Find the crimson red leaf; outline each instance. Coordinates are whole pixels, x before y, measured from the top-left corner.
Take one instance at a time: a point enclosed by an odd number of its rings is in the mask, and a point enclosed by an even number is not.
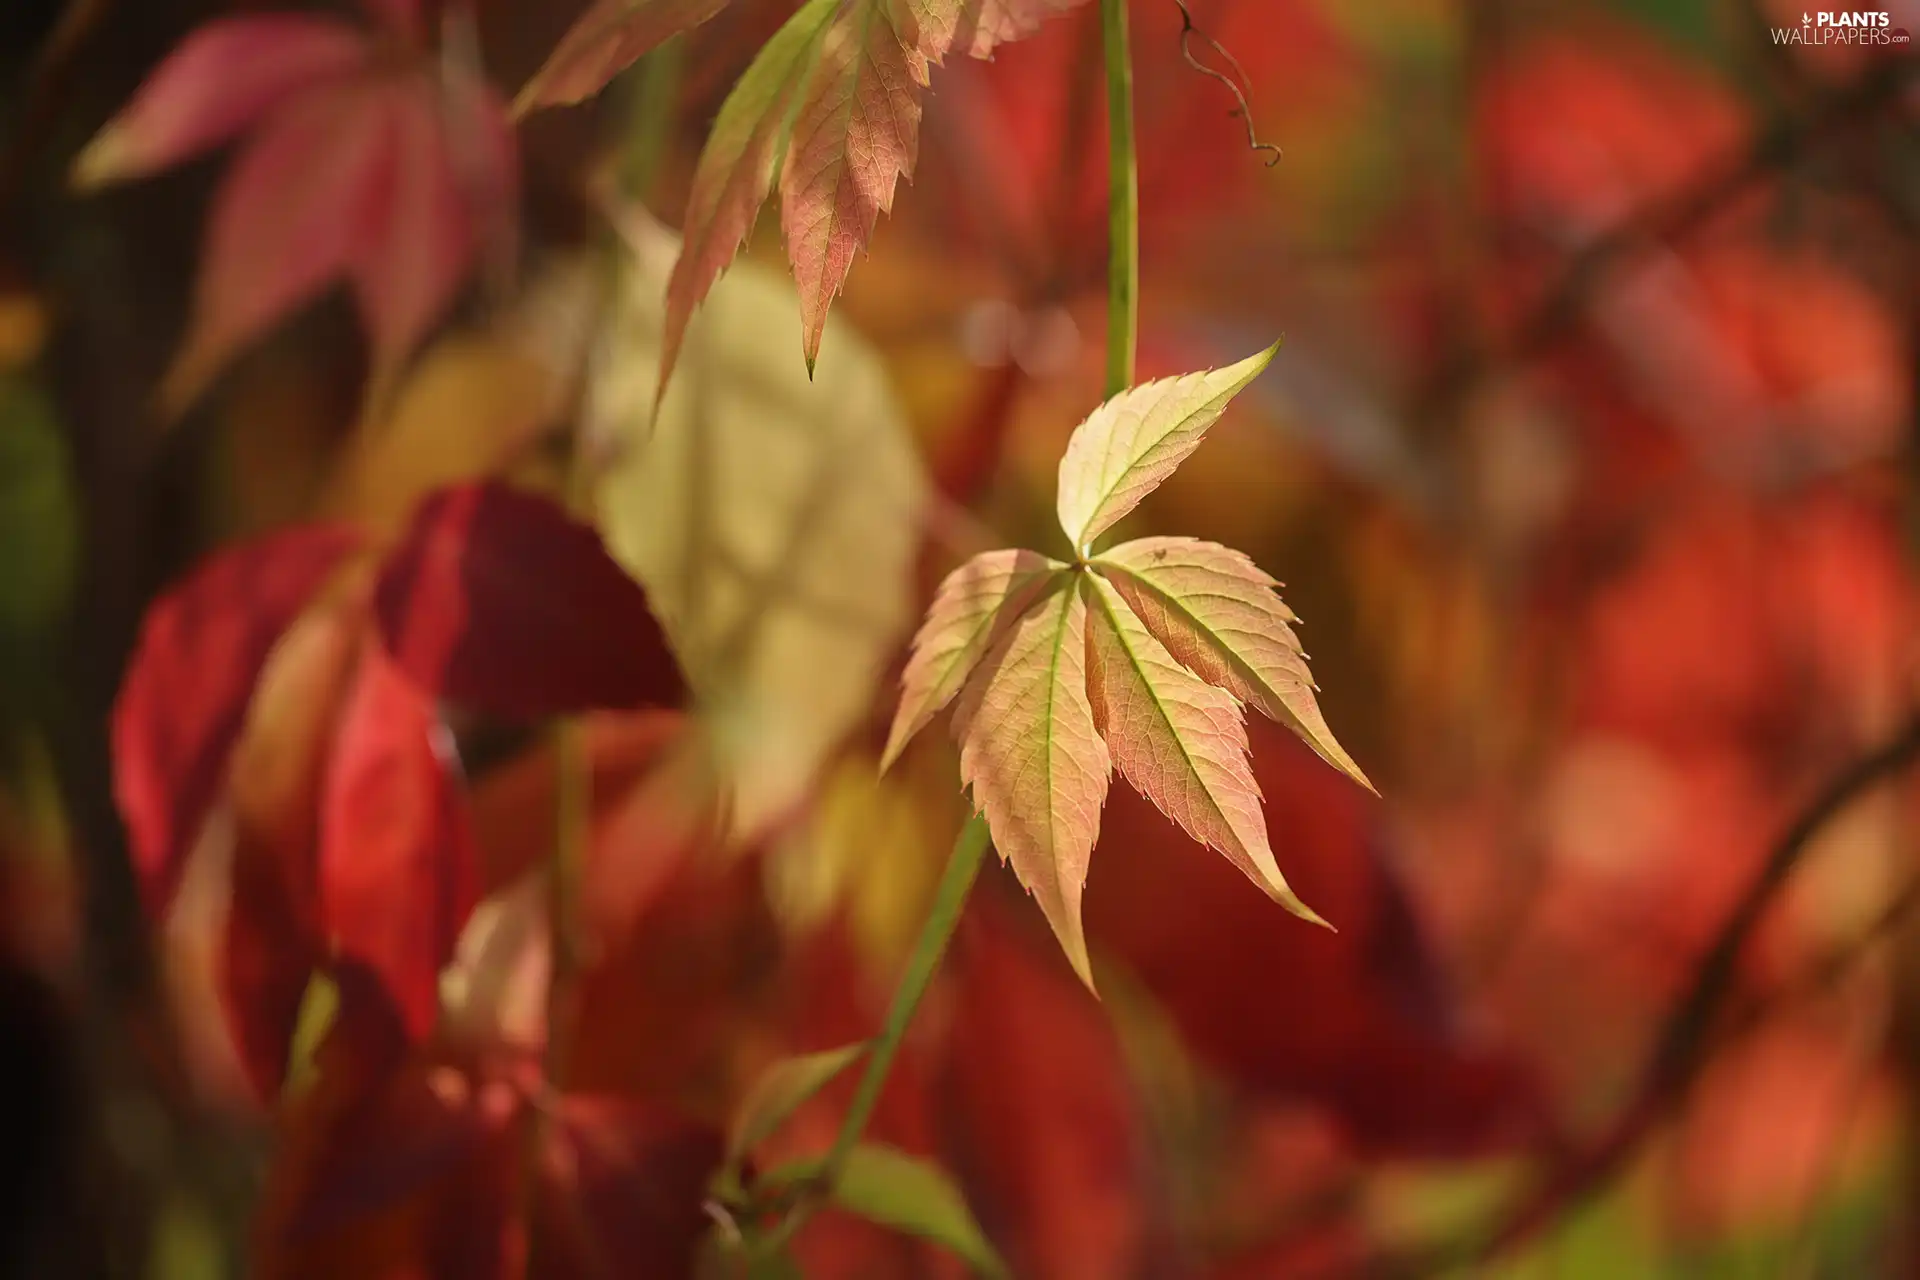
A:
[[[369,60],[371,49],[362,35],[349,26],[322,17],[297,14],[258,14],[215,20],[196,29],[155,69],[125,108],[89,143],[74,163],[74,181],[84,189],[147,175],[170,167],[231,139],[273,109],[313,86],[348,75]]]
[[[340,527],[312,526],[285,532],[217,554],[150,609],[114,709],[112,731],[116,799],[128,831],[134,864],[149,911],[157,919],[169,905],[187,856],[221,787],[229,753],[241,730],[257,676],[275,642],[321,584],[360,545],[357,533]]]
[[[1257,781],[1288,844],[1289,868],[1301,891],[1341,922],[1341,933],[1276,927],[1267,900],[1222,859],[1196,858],[1186,838],[1129,791],[1115,789],[1101,867],[1087,896],[1088,935],[1129,967],[1166,1011],[1195,1055],[1258,1096],[1322,1104],[1339,1118],[1348,1137],[1362,1150],[1434,1158],[1504,1149],[1539,1135],[1545,1123],[1538,1080],[1510,1052],[1463,1029],[1404,887],[1380,853],[1362,793],[1335,780],[1282,729],[1257,719],[1248,726]],[[1167,910],[1168,885],[1178,882],[1181,909]]]
[[[711,1222],[704,1211],[708,1182],[722,1161],[723,1141],[719,1129],[621,1098],[576,1096],[560,1099],[544,1155],[541,1208],[548,1236],[557,1245],[542,1274],[560,1280],[624,1274],[672,1276],[691,1275],[696,1251]]]
[[[1024,940],[1000,900],[982,893],[964,921],[954,952],[955,1004],[947,1041],[944,1083],[951,1104],[946,1146],[983,1226],[1017,1275],[1037,1278],[1136,1275],[1155,1271],[1148,1254],[1156,1232],[1147,1180],[1147,1154],[1140,1114],[1114,1029],[1093,996],[1058,966],[1037,930]]]
[[[684,693],[681,676],[641,588],[610,557],[596,532],[544,498],[492,483],[445,489],[423,502],[404,540],[385,565],[375,592],[383,641],[408,675],[427,692],[503,718],[532,719],[596,709],[624,709],[676,703]]]
[[[344,711],[328,773],[321,816],[319,891],[323,926],[341,955],[364,963],[383,979],[410,1033],[426,1037],[437,1018],[439,976],[477,899],[476,855],[465,804],[452,775],[451,742],[427,699],[379,649],[371,647],[363,656],[357,682]]]

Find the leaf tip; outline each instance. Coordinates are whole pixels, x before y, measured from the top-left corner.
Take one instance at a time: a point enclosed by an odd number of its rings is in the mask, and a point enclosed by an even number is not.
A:
[[[125,129],[116,123],[109,123],[76,155],[69,172],[69,186],[76,192],[89,193],[111,185],[123,177],[128,166],[129,147]]]

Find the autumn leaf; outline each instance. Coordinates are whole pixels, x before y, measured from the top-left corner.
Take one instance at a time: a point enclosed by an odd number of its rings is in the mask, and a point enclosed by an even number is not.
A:
[[[987,820],[996,846],[1037,901],[1077,973],[1092,986],[1091,967],[1080,919],[1080,902],[1108,785],[1111,763],[1107,745],[1098,734],[1087,692],[1087,612],[1084,598],[1070,580],[1057,578],[1045,598],[1013,625],[963,693],[955,714],[955,733],[961,745],[960,774]]]
[[[903,24],[889,0],[866,0],[842,9],[826,31],[781,174],[782,226],[800,294],[804,354],[809,372],[815,366],[830,304],[843,286],[854,257],[872,236],[879,214],[890,210],[898,178],[911,172],[917,159],[922,94],[931,73],[927,54],[917,47],[918,33]]]
[[[541,107],[579,103],[603,90],[618,74],[668,38],[706,22],[726,6],[729,0],[600,0],[579,17],[514,101],[516,116]]]
[[[1277,345],[1227,368],[1146,383],[1113,397],[1074,432],[1060,463],[1057,508],[1060,524],[1079,554],[1090,554],[1091,545],[1164,481],[1197,447],[1233,397],[1265,369],[1278,349]]]
[[[616,563],[593,528],[574,520],[548,499],[494,482],[456,486],[439,491],[420,504],[409,530],[384,563],[375,593],[380,635],[402,670],[428,693],[504,718],[528,720],[595,709],[625,709],[678,703],[683,691],[680,676],[643,591]]]
[[[234,138],[268,112],[314,85],[337,79],[366,65],[371,50],[357,30],[336,20],[303,14],[258,14],[215,20],[195,30],[157,66],[132,100],[80,153],[73,165],[73,183],[84,191],[162,171]]]
[[[1325,761],[1371,791],[1373,785],[1335,739],[1318,708],[1305,655],[1291,627],[1298,620],[1277,595],[1278,584],[1242,553],[1219,545],[1186,538],[1144,538],[1110,550],[1092,562],[1152,634],[1184,667],[1292,730]]]
[[[484,244],[507,246],[516,238],[517,149],[503,102],[490,86],[457,69],[443,68],[414,48],[393,57],[377,37],[326,19],[284,15],[219,20],[190,35],[80,155],[74,181],[89,188],[157,172],[246,133],[239,158],[218,189],[208,221],[191,328],[161,391],[164,404],[175,412],[196,397],[245,344],[338,281],[351,285],[371,335],[376,382],[389,379],[446,311]],[[412,7],[395,5],[377,16],[403,25]]]
[[[1233,696],[1208,684],[1181,666],[1109,585],[1091,574],[1079,579],[1089,607],[1089,689],[1095,722],[1124,778],[1195,839],[1225,854],[1242,872],[1295,914],[1324,923],[1294,895],[1276,866],[1267,838],[1260,794],[1251,774],[1242,708]]]
[[[1066,567],[1029,550],[987,552],[967,562],[944,580],[913,643],[911,656],[903,676],[903,691],[879,768],[885,773],[910,739],[958,694],[1002,629],[1025,610],[1021,600],[1040,588],[1048,575]]]
[[[953,728],[961,750],[961,774],[1003,855],[1035,898],[1080,977],[1092,985],[1079,906],[1112,767],[1193,838],[1219,851],[1273,899],[1304,919],[1325,924],[1288,886],[1273,856],[1248,755],[1244,707],[1248,703],[1297,732],[1327,762],[1372,789],[1329,731],[1314,701],[1312,677],[1272,580],[1236,551],[1187,539],[1148,538],[1089,561],[1090,544],[1158,486],[1197,448],[1232,398],[1272,359],[1271,348],[1233,366],[1145,384],[1111,398],[1074,431],[1061,462],[1058,513],[1078,557],[1071,567],[1022,550],[988,553],[965,564],[943,583],[914,642],[884,760],[888,761],[957,694]]]
[[[156,603],[148,613],[114,708],[111,729],[116,801],[127,827],[135,867],[149,911],[164,913],[199,834],[225,783],[228,758],[245,725],[257,679],[284,632],[333,573],[360,547],[360,536],[345,527],[314,526],[292,530],[218,553]]]
[[[683,227],[686,243],[669,288],[662,391],[671,378],[690,316],[743,245],[777,177],[782,201],[782,228],[801,297],[803,353],[809,372],[817,361],[829,309],[882,213],[890,210],[898,180],[914,170],[925,90],[932,70],[954,46],[983,59],[1000,43],[1028,34],[1046,18],[1082,0],[809,0],[763,48],[724,103],[696,169]]]
[[[664,398],[694,311],[744,245],[786,155],[802,90],[813,68],[837,0],[810,0],[764,45],[721,107],[692,179],[684,225],[684,240],[667,285],[663,347],[656,398]]]
[[[438,1019],[440,970],[452,958],[459,933],[478,897],[475,845],[450,753],[451,737],[439,723],[429,699],[375,646],[363,654],[355,686],[346,702],[329,766],[320,818],[319,891],[323,923],[339,954],[366,964],[383,981],[411,1036],[423,1040]]]

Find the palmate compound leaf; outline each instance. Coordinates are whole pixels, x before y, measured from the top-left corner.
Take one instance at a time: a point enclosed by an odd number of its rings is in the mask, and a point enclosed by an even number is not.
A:
[[[914,643],[886,756],[888,762],[958,692],[953,731],[961,747],[961,773],[1000,850],[1038,902],[1078,974],[1092,986],[1079,904],[1112,767],[1194,838],[1218,850],[1273,898],[1304,919],[1326,924],[1290,890],[1274,861],[1248,756],[1242,703],[1250,704],[1299,734],[1322,758],[1370,790],[1372,785],[1336,741],[1317,708],[1311,676],[1274,581],[1237,551],[1189,539],[1152,537],[1088,560],[1089,545],[1170,475],[1196,447],[1231,399],[1272,359],[1272,348],[1234,366],[1147,384],[1112,398],[1075,431],[1062,462],[1058,513],[1078,552],[1075,566],[1060,565],[1031,552],[996,552],[973,559],[944,582]]]
[[[1109,399],[1073,433],[1059,467],[1057,510],[1061,526],[1079,555],[1088,555],[1093,543],[1171,475],[1198,446],[1232,398],[1264,370],[1278,349],[1278,344],[1229,367],[1144,383]]]
[[[696,168],[684,223],[685,246],[669,285],[665,347],[659,382],[662,392],[671,377],[691,314],[742,247],[777,177],[781,193],[783,230],[802,301],[803,352],[809,371],[815,366],[830,304],[845,282],[854,257],[869,241],[880,213],[889,211],[899,177],[910,175],[916,160],[922,101],[932,68],[956,46],[985,59],[997,44],[1029,34],[1044,20],[1085,0],[808,0],[761,50],[724,103]]]

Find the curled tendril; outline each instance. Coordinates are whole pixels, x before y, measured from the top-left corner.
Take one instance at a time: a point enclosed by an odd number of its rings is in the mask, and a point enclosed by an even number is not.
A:
[[[1251,81],[1233,53],[1196,25],[1186,0],[1173,0],[1183,19],[1180,43],[1182,57],[1191,68],[1224,85],[1234,95],[1237,105],[1229,117],[1241,119],[1246,127],[1249,148],[1254,151],[1272,153],[1266,164],[1270,168],[1279,163],[1283,153],[1277,145],[1260,142],[1254,127],[1248,99],[1251,92]],[[1195,56],[1191,45],[1195,37],[1205,42],[1226,62],[1233,72],[1231,76],[1208,65]]]

